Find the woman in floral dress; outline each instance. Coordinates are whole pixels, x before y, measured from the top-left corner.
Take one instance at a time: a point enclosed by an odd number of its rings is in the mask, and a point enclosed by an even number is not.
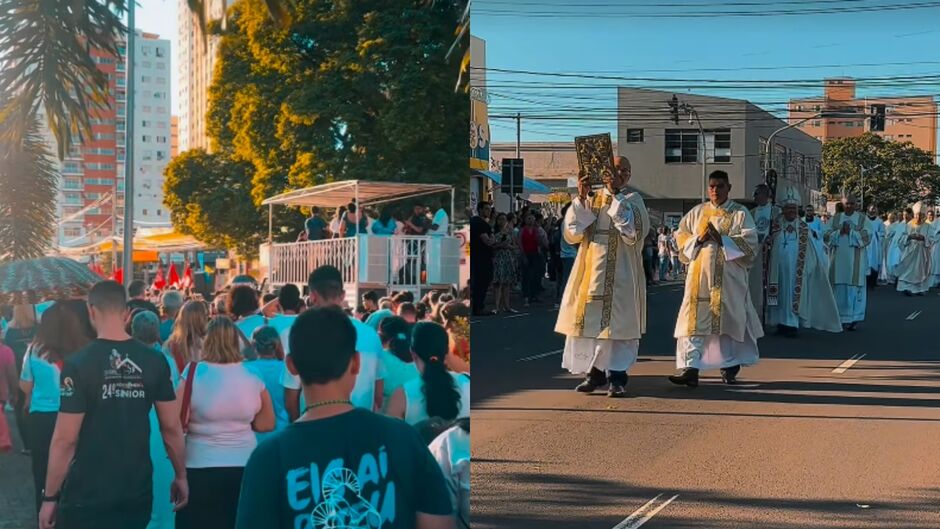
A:
[[[493,282],[495,288],[497,311],[512,313],[517,313],[510,305],[510,293],[517,280],[518,265],[516,260],[517,250],[516,238],[513,233],[513,226],[508,222],[507,217],[503,212],[497,215],[495,223],[494,266]]]

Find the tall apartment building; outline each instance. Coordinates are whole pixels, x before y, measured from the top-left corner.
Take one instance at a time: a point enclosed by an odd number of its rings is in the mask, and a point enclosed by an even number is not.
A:
[[[824,80],[824,93],[822,97],[791,99],[789,103],[789,118],[791,123],[806,118],[823,111],[834,111],[843,113],[874,114],[874,105],[885,105],[885,122],[884,131],[871,131],[889,140],[911,143],[935,156],[937,152],[937,104],[933,96],[885,97],[873,97],[859,98],[856,94],[856,82],[850,78],[832,78]],[[833,139],[859,136],[871,129],[871,119],[860,118],[822,118],[810,120],[799,127],[805,133],[823,142]]]
[[[170,122],[170,155],[171,159],[175,157],[179,154],[179,116],[173,115]]]
[[[206,127],[206,114],[208,110],[208,90],[211,83],[218,51],[219,37],[210,35],[205,39],[199,26],[198,17],[190,10],[188,0],[179,0],[178,15],[180,84],[179,89],[179,123],[180,151],[198,148],[209,150],[209,142]],[[205,3],[206,21],[220,20],[227,7],[227,0],[209,0]]]
[[[111,237],[114,232],[121,234],[121,221],[115,228],[112,210],[116,202],[118,216],[123,215],[126,144],[126,43],[122,41],[118,47],[120,55],[116,56],[94,48],[90,53],[98,68],[108,76],[108,105],[90,110],[91,135],[80,141],[76,138],[62,163],[57,212],[59,217],[58,244],[65,246],[84,246]],[[135,196],[135,221],[145,226],[166,226],[170,224],[169,215],[162,203],[162,174],[169,159],[170,89],[170,42],[137,30],[135,56]],[[54,146],[54,140],[49,133],[48,140]]]

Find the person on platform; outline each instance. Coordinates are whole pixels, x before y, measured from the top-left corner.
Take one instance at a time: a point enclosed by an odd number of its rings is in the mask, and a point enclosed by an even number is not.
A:
[[[835,332],[842,331],[837,307],[828,278],[828,260],[820,256],[820,247],[812,242],[819,237],[797,213],[798,196],[791,187],[782,203],[782,216],[775,221],[766,245],[768,268],[768,292],[767,297],[768,323],[778,327],[778,334],[794,338],[800,327]]]
[[[824,240],[831,249],[830,280],[840,313],[840,318],[844,328],[854,332],[858,323],[865,319],[867,300],[866,282],[868,258],[866,248],[870,242],[872,226],[870,220],[860,212],[856,211],[857,200],[853,194],[843,194],[842,201],[843,210],[834,215],[824,235]]]
[[[770,231],[773,222],[781,213],[780,207],[770,203],[770,187],[766,184],[759,184],[754,191],[754,199],[757,206],[750,211],[756,226],[759,248],[763,245]],[[763,252],[755,252],[753,264],[749,271],[749,289],[751,297],[758,314],[762,314],[764,306],[764,273]]]
[[[614,173],[605,179],[603,188],[592,193],[586,177],[582,175],[578,183],[578,196],[572,202],[565,216],[563,237],[570,245],[579,244],[577,256],[563,296],[555,331],[566,336],[562,367],[575,374],[587,374],[585,380],[575,389],[579,392],[589,393],[609,383],[608,397],[623,398],[628,378],[627,372],[637,359],[640,338],[646,329],[646,285],[643,268],[643,242],[650,228],[649,214],[639,193],[627,193],[625,189],[631,175],[629,159],[617,156]]]
[[[930,251],[929,244],[932,233],[930,224],[926,223],[924,211],[925,207],[921,201],[912,206],[914,219],[907,223],[906,232],[899,238],[899,243],[902,253],[898,269],[898,277],[897,290],[908,296],[916,295],[924,296],[930,287]]]
[[[727,173],[718,169],[709,175],[709,201],[694,208],[681,219],[676,235],[682,261],[688,265],[683,301],[679,312],[674,335],[677,339],[676,359],[678,372],[668,378],[673,384],[697,387],[700,370],[720,368],[723,381],[727,384],[735,384],[741,367],[756,364],[759,356],[757,341],[764,333],[748,289],[749,269],[754,263],[759,248],[757,230],[752,216],[746,208],[728,198],[731,187]]]
[[[873,204],[868,208],[868,218],[872,226],[870,244],[866,247],[868,258],[867,281],[867,286],[869,290],[874,289],[877,285],[878,278],[881,268],[883,243],[886,233],[886,229],[884,223],[879,217],[879,212],[877,206]]]

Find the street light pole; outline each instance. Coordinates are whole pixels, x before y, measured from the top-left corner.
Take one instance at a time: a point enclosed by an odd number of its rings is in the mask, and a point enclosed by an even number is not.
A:
[[[134,111],[135,71],[134,62],[136,38],[135,21],[135,2],[131,0],[128,4],[128,36],[125,49],[127,58],[125,91],[126,89],[125,106],[126,111],[125,136],[125,157],[124,216],[123,251],[124,285],[128,287],[133,278],[133,243],[134,231],[133,227],[134,209],[134,142],[135,134]],[[118,199],[115,195],[115,205]]]

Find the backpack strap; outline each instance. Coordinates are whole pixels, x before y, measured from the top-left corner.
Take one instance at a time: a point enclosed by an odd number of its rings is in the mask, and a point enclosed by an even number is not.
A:
[[[198,362],[189,362],[187,367],[189,371],[185,381],[182,404],[181,402],[180,417],[181,423],[184,434],[188,432],[188,426],[190,419],[192,393],[195,374]]]

